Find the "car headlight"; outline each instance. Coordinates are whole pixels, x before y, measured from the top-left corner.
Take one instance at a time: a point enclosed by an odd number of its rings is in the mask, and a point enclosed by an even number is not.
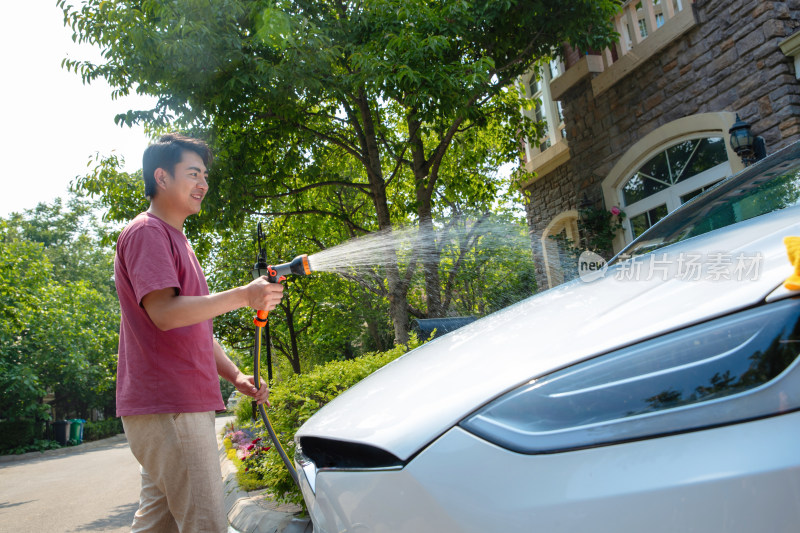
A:
[[[800,300],[786,300],[733,314],[630,346],[583,362],[531,381],[491,402],[461,422],[461,427],[499,446],[525,454],[552,453],[702,429],[781,414],[800,408],[800,373],[797,356],[800,351]]]

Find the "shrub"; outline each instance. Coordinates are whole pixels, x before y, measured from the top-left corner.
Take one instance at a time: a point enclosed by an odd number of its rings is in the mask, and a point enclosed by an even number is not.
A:
[[[293,458],[294,450],[294,435],[301,425],[328,402],[367,376],[410,350],[422,344],[413,336],[408,346],[400,345],[386,352],[373,354],[366,354],[351,360],[330,362],[316,367],[307,373],[293,376],[287,380],[273,386],[270,395],[271,407],[267,410],[270,421],[288,456]],[[257,474],[263,486],[268,486],[275,497],[280,501],[304,504],[300,493],[274,447],[248,460],[248,474]],[[256,425],[263,428],[263,422],[259,421]]]
[[[123,432],[123,426],[120,418],[110,418],[103,420],[94,422],[88,421],[84,424],[83,433],[83,441],[92,441],[114,436]]]
[[[220,390],[223,401],[227,404],[228,399],[231,394],[236,390],[234,385],[221,377],[219,379],[220,386]]]
[[[250,424],[254,416],[251,398],[249,397],[243,397],[236,405],[234,409],[235,421],[240,426]]]
[[[23,445],[0,452],[0,453],[8,455],[13,454],[22,454],[32,452],[41,452],[52,449],[57,449],[62,447],[59,443],[53,440],[41,439],[34,439],[32,443]]]
[[[37,424],[31,420],[19,419],[15,420],[0,421],[0,451],[7,453],[15,453],[12,451],[30,444],[36,437],[42,435],[37,435]]]

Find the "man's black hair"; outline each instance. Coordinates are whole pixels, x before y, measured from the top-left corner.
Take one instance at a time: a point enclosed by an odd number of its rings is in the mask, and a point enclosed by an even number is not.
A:
[[[169,133],[160,137],[157,143],[149,145],[145,150],[143,156],[143,177],[145,185],[145,194],[148,199],[152,199],[156,195],[157,189],[154,173],[157,168],[161,168],[167,171],[170,175],[174,175],[175,166],[182,160],[185,151],[190,151],[199,155],[207,168],[211,166],[212,158],[211,150],[205,142],[199,139],[188,137],[178,133]]]

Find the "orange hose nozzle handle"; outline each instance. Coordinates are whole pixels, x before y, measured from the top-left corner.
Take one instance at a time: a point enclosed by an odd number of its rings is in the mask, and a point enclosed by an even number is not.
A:
[[[258,327],[263,327],[266,325],[268,317],[268,311],[264,310],[257,310],[257,315],[254,319],[254,324]]]

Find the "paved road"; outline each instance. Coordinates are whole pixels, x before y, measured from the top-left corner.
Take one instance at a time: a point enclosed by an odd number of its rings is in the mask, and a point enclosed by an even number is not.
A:
[[[58,455],[38,455],[14,461],[0,463],[0,533],[55,532],[129,532],[133,516],[138,507],[139,477],[138,464],[130,452],[124,436],[86,444],[73,448],[60,450]]]
[[[109,532],[129,532],[133,517],[137,508],[140,483],[139,466],[130,451],[124,434],[113,438],[40,454],[27,454],[18,458],[0,457],[0,533],[63,533],[100,531]],[[217,417],[216,427],[217,433],[233,417]]]

